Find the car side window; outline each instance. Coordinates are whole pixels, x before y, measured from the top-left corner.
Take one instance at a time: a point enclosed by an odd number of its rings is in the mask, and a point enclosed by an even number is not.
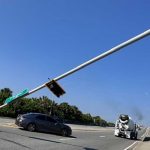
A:
[[[50,117],[47,117],[47,121],[49,121],[54,123],[58,122],[57,121]]]
[[[40,115],[35,118],[41,120],[45,121],[46,120],[44,115]]]

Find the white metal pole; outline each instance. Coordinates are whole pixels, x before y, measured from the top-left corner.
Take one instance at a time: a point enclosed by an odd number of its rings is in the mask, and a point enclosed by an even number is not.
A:
[[[0,108],[2,108],[6,106],[8,104],[4,104],[0,106]]]
[[[149,35],[150,35],[150,29],[146,31],[126,41],[120,44],[105,52],[84,63],[65,73],[53,79],[53,80],[57,81],[68,76],[77,71],[97,61],[115,52],[116,52],[121,49],[141,39]],[[24,97],[33,93],[45,87],[47,83],[52,82],[50,81],[48,82],[47,82],[37,87],[36,88],[31,90],[27,93],[21,96],[22,97]],[[0,107],[1,108],[7,105],[7,103],[6,103],[2,105]],[[16,99],[17,99],[21,97],[17,97]]]
[[[105,57],[113,53],[118,51],[123,48],[141,39],[149,35],[150,35],[150,29],[146,31],[126,41],[120,44],[105,52],[99,55],[88,61],[87,61],[84,63],[65,73],[53,79],[53,80],[57,81],[68,76],[77,71],[84,68],[85,67]],[[47,82],[30,91],[29,92],[27,95],[31,94],[45,87],[46,86],[45,84],[49,82]]]
[[[53,79],[56,81],[61,79],[81,69],[101,59],[121,49],[141,39],[149,35],[150,35],[150,29],[146,31],[141,34],[137,35],[137,36],[130,39],[129,40],[122,43],[103,53],[84,63],[69,71]]]

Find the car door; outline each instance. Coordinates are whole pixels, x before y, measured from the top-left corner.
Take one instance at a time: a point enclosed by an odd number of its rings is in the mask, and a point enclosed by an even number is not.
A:
[[[61,128],[59,123],[54,119],[48,116],[46,117],[48,122],[49,122],[48,125],[49,123],[48,127],[49,131],[54,133],[58,133],[62,130],[59,128]]]
[[[36,116],[36,125],[39,131],[47,131],[48,129],[48,122],[45,115],[40,115]]]

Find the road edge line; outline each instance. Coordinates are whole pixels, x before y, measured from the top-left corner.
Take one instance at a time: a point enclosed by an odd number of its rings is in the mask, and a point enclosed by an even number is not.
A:
[[[137,143],[139,142],[137,141],[136,141],[130,145],[123,150],[127,150],[133,146]]]

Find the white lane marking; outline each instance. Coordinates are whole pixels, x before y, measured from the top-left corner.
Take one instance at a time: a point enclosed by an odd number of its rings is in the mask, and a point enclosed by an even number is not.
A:
[[[105,136],[98,136],[102,138],[107,137]]]
[[[145,132],[141,137],[143,138],[143,137],[147,136],[150,129],[150,128],[147,128]]]
[[[72,140],[76,138],[61,138],[63,139],[58,139],[63,141],[66,140]]]
[[[145,134],[145,133],[140,137],[143,138]]]
[[[135,142],[123,150],[127,150],[136,144],[138,141]]]

